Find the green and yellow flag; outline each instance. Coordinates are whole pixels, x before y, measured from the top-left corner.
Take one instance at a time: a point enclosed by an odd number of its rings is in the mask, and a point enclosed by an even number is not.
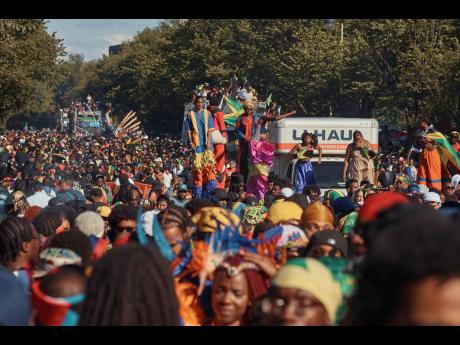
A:
[[[230,127],[235,127],[236,125],[236,120],[239,116],[243,114],[244,112],[242,105],[237,101],[224,96],[223,99],[223,108],[222,110],[224,114],[224,120],[226,125]]]
[[[442,164],[447,171],[452,175],[459,174],[460,172],[460,160],[457,154],[450,144],[446,138],[441,132],[437,131],[433,131],[425,134],[424,137],[431,141],[435,142],[437,145],[437,149],[441,159]]]

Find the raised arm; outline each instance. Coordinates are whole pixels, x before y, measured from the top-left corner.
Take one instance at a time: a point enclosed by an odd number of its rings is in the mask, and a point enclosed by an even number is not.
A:
[[[295,144],[297,145],[294,145],[292,149],[290,150],[289,154],[296,154],[297,150],[298,150],[299,144]]]
[[[318,145],[315,147],[318,151],[319,155],[318,164],[321,164],[322,156],[322,150],[321,146]]]
[[[295,114],[296,114],[296,111],[294,111],[280,115],[274,117],[272,121],[278,121],[282,119],[286,118]]]

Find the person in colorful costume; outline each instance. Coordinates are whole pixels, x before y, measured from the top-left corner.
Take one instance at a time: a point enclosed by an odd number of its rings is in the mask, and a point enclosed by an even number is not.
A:
[[[212,115],[207,109],[204,109],[204,99],[198,96],[195,101],[195,111],[190,111],[187,118],[186,125],[190,144],[195,153],[193,157],[193,165],[192,169],[193,183],[194,184],[192,193],[194,198],[206,198],[217,186],[215,170],[215,158],[212,149],[212,145],[210,135],[214,128],[214,123]]]
[[[315,184],[315,180],[313,172],[313,167],[311,162],[311,158],[314,149],[318,150],[319,156],[318,164],[321,164],[322,150],[318,143],[314,140],[313,134],[309,133],[302,133],[302,143],[295,146],[291,150],[290,154],[296,154],[296,158],[298,159],[297,163],[295,167],[296,171],[296,193],[302,193],[305,187]]]
[[[251,138],[255,135],[257,127],[257,122],[255,118],[253,113],[255,109],[253,102],[246,102],[243,107],[244,111],[242,115],[237,118],[236,123],[236,127],[238,138],[238,173],[243,176],[245,182],[247,181],[249,173],[249,150]]]
[[[224,120],[224,113],[219,109],[218,104],[218,100],[216,99],[211,101],[211,110],[213,118],[214,124],[214,128],[220,132],[222,137],[227,138],[228,136],[226,130],[226,126]],[[224,175],[225,163],[225,143],[219,143],[213,142],[215,159],[216,159],[216,169],[219,174]],[[221,179],[223,180],[216,186],[219,188],[225,188],[225,179]]]
[[[417,173],[417,184],[426,186],[428,188],[435,188],[442,191],[442,183],[449,181],[451,176],[460,172],[460,160],[457,155],[457,154],[443,134],[433,128],[427,119],[421,119],[420,122],[422,150],[420,155]]]

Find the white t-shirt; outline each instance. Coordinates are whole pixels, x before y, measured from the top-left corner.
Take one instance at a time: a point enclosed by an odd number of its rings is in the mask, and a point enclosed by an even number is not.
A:
[[[163,178],[164,184],[166,188],[170,188],[172,179],[173,177],[171,173],[167,174],[168,173],[163,173]]]
[[[37,206],[43,208],[48,206],[49,199],[50,201],[52,197],[48,195],[45,191],[41,191],[35,193],[29,197],[27,198],[27,202],[28,202],[30,206]]]

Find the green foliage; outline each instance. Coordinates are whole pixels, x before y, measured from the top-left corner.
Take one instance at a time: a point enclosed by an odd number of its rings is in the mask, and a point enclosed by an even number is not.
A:
[[[34,19],[21,20],[17,19],[1,19],[0,24],[0,127],[4,127],[6,119],[15,113],[21,112],[25,113],[54,110],[54,89],[62,76],[62,65],[59,59],[64,53],[64,48],[61,41],[54,36],[47,33],[44,20]]]
[[[204,82],[227,86],[232,75],[246,76],[259,93],[262,100],[270,94],[287,110],[294,109],[309,116],[329,116],[331,109],[334,116],[385,118],[410,128],[421,115],[430,117],[436,122],[459,122],[460,72],[460,20],[401,19],[397,20],[338,19],[334,27],[328,30],[321,19],[241,19],[235,20],[197,19],[185,21],[179,20],[164,21],[158,28],[148,28],[138,34],[130,43],[130,47],[120,55],[106,56],[94,62],[83,62],[81,57],[71,56],[63,68],[65,79],[59,86],[55,100],[62,108],[72,99],[84,97],[88,91],[95,99],[113,103],[115,116],[121,117],[130,110],[136,111],[144,126],[157,132],[178,133],[182,124],[183,104],[189,100],[191,90]],[[35,82],[33,89],[25,86],[24,90],[40,90]],[[16,80],[21,81],[22,68]],[[343,26],[343,42],[341,38],[341,22]],[[0,34],[9,28],[0,27]],[[2,102],[11,101],[6,96]]]

